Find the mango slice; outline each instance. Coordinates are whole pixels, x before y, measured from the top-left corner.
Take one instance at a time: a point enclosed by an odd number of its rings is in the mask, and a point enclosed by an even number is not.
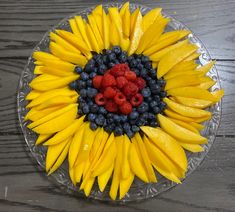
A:
[[[193,144],[183,143],[179,142],[180,145],[185,149],[191,152],[195,153],[204,151],[204,148],[201,146],[197,144]]]
[[[129,190],[134,180],[134,174],[131,172],[129,176],[127,177],[129,178],[123,179],[120,180],[119,195],[119,199],[122,199],[126,194]]]
[[[73,76],[77,75],[77,73],[68,71],[60,70],[61,69],[56,69],[52,67],[45,66],[41,66],[40,72],[41,70],[42,74],[48,74],[60,77]]]
[[[44,63],[46,67],[51,67],[49,68],[57,69],[69,72],[74,72],[76,66],[75,65],[68,62],[62,61],[55,61],[51,60],[49,61],[45,61]]]
[[[36,98],[42,94],[41,92],[35,90],[31,90],[27,95],[25,98],[27,100],[32,100]]]
[[[142,23],[142,28],[144,33],[151,25],[152,25],[160,14],[161,14],[162,8],[156,8],[154,9],[153,9],[150,11],[145,15],[144,15]]]
[[[186,58],[185,57],[185,61],[189,61],[198,59],[198,58],[201,54],[197,52],[194,52],[194,53],[190,55]]]
[[[105,49],[109,49],[110,45],[110,34],[109,36],[110,28],[109,30],[110,26],[110,25],[108,17],[105,12],[104,10],[103,12],[102,19],[103,29],[104,43],[104,47]]]
[[[198,130],[193,126],[192,126],[188,123],[183,121],[171,118],[169,119],[171,120],[177,124],[195,133],[199,134]]]
[[[131,143],[129,137],[125,134],[124,133],[123,148],[123,152],[122,165],[123,163],[122,172],[122,179],[127,179],[130,175],[131,173],[130,166],[128,158],[130,145]]]
[[[186,61],[184,60],[180,62],[173,67],[168,73],[169,75],[172,72],[176,73],[177,72],[184,72],[182,71],[192,70],[197,69],[195,68],[199,65],[193,60]]]
[[[99,126],[96,130],[97,132],[92,146],[89,157],[91,162],[93,162],[94,158],[96,154],[103,139],[104,131],[104,129],[100,127]]]
[[[191,131],[180,126],[164,116],[160,114],[158,114],[158,118],[161,128],[167,133],[177,139],[183,142],[189,143],[202,144],[206,143],[207,141],[207,139],[196,133],[194,133]]]
[[[91,28],[89,24],[86,24],[86,30],[87,36],[90,42],[91,46],[92,49],[98,53],[99,53],[101,49],[100,48],[97,41],[94,33]]]
[[[113,172],[114,166],[114,162],[109,168],[108,170],[107,170],[102,174],[98,176],[98,185],[101,192],[103,192]]]
[[[54,134],[40,134],[37,139],[35,143],[35,145],[38,145],[42,143],[52,136]]]
[[[191,122],[190,125],[194,127],[199,130],[200,130],[204,129],[204,125],[194,122]]]
[[[210,117],[211,115],[211,113],[209,111],[203,110],[196,108],[189,107],[175,102],[167,98],[163,98],[165,99],[163,100],[167,105],[170,109],[184,116],[190,117],[194,117],[198,118],[205,117],[205,116]]]
[[[212,101],[205,100],[201,99],[198,99],[186,97],[175,96],[174,99],[179,103],[189,107],[195,107],[193,108],[203,109],[209,107],[212,103]]]
[[[122,20],[117,7],[111,7],[108,9],[109,15],[111,22],[112,23],[115,25],[118,32],[119,38],[122,38],[123,34],[122,25]]]
[[[187,158],[184,151],[174,138],[173,138],[169,135],[159,128],[154,128],[146,126],[142,126],[141,129],[156,146],[164,152],[167,156],[183,170],[185,171],[187,168]],[[159,121],[161,125],[161,121],[159,119]]]
[[[44,63],[46,61],[56,60],[57,61],[61,61],[59,58],[49,53],[40,51],[35,51],[32,56],[34,59],[40,61]]]
[[[111,24],[109,30],[110,30],[109,34],[110,38],[109,37],[111,46],[115,46],[120,44],[120,38],[117,27],[115,26],[117,25],[113,25],[111,28]]]
[[[129,7],[130,3],[129,2],[125,2],[120,10],[120,12],[119,12],[121,17],[123,17],[125,12],[127,11],[125,10],[129,10]]]
[[[163,57],[160,61],[158,66],[158,70],[157,74],[158,78],[160,78],[166,74],[170,69],[178,63],[183,60],[188,56],[197,50],[198,47],[194,45],[190,44],[186,44],[188,45],[184,45],[179,48],[177,48],[173,51],[168,52],[167,54],[163,56]]]
[[[40,66],[36,65],[34,69],[34,74],[36,75],[43,74],[42,67],[44,66]]]
[[[186,117],[179,114],[171,110],[167,109],[165,109],[164,112],[168,117],[173,118],[179,120],[181,120],[187,122],[192,122],[195,120],[192,118]]]
[[[81,37],[81,35],[76,22],[75,18],[71,18],[73,19],[69,19],[70,28],[71,28],[73,33],[79,37]]]
[[[128,38],[130,37],[131,23],[131,15],[129,9],[127,8],[124,12],[123,16],[122,17],[121,12],[120,10],[120,14],[122,18],[122,24],[123,30],[122,28],[124,36],[126,36]]]
[[[223,89],[219,89],[221,90],[217,90],[212,92],[211,93],[215,99],[215,102],[221,101],[220,100],[224,95],[224,90]]]
[[[216,81],[211,80],[211,81],[201,83],[201,84],[197,86],[197,87],[207,90],[209,89],[216,84]]]
[[[60,115],[34,128],[32,130],[39,134],[49,134],[61,131],[67,127],[73,122],[77,115],[77,107],[78,106],[74,107]],[[40,121],[45,118],[47,118],[51,115],[56,113],[57,111],[39,120]],[[34,121],[32,124],[35,123]]]

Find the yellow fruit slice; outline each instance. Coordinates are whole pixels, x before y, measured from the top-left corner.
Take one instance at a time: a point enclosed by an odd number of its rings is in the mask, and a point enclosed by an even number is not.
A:
[[[215,102],[216,100],[214,96],[208,91],[201,88],[195,87],[184,87],[180,88],[177,88],[171,89],[167,91],[168,95],[177,96],[193,98],[206,100]]]
[[[198,58],[201,54],[196,52],[192,54],[186,58],[185,57],[185,61],[189,61],[193,60],[198,59]]]
[[[194,120],[194,119],[187,117],[181,115],[171,110],[167,109],[165,109],[164,112],[168,117],[173,118],[179,120],[181,120],[187,122],[193,122]]]
[[[144,126],[142,126],[141,129],[156,146],[160,149],[173,161],[183,170],[185,171],[187,168],[187,158],[184,151],[174,138],[173,138],[169,135],[159,128],[155,128]],[[159,119],[159,121],[161,125],[161,121]]]
[[[59,58],[49,53],[40,51],[35,51],[32,56],[35,60],[38,60],[44,63],[46,61],[56,60],[57,61],[61,61]]]
[[[76,187],[75,173],[74,174],[75,169],[73,168],[69,168],[69,175],[71,180],[74,186],[75,185]]]
[[[130,166],[128,158],[130,145],[131,144],[130,140],[126,134],[124,135],[123,146],[123,151],[122,166],[122,177],[120,178],[125,179],[127,179],[129,176],[131,172],[130,167]]]
[[[104,131],[104,129],[99,127],[98,129],[97,127],[97,132],[96,136],[94,140],[94,142],[91,149],[89,157],[90,157],[90,161],[93,162],[94,158],[95,157],[98,150],[100,146],[103,139]]]
[[[114,162],[109,168],[108,170],[107,170],[102,174],[98,176],[98,185],[101,192],[103,192],[113,172],[114,166]]]
[[[213,102],[211,101],[200,99],[198,99],[186,97],[175,96],[174,98],[177,102],[186,106],[191,107],[202,109],[209,107]]]
[[[52,80],[57,80],[62,78],[57,76],[47,74],[43,74],[39,76],[38,76],[32,80],[29,84],[30,86],[41,82],[44,82]]]
[[[130,35],[134,32],[135,28],[135,24],[137,17],[140,12],[139,8],[137,8],[131,15],[130,31]]]
[[[194,127],[189,124],[189,123],[179,120],[171,118],[169,119],[171,120],[177,124],[195,133],[199,134],[198,130]]]
[[[130,145],[129,159],[131,171],[139,178],[143,181],[147,183],[148,182],[149,182],[147,174],[145,170],[144,165],[141,160],[141,156],[139,155],[138,154],[136,147],[132,142]]]
[[[157,74],[158,78],[160,78],[165,75],[168,71],[178,63],[183,60],[188,56],[197,50],[198,47],[194,45],[190,44],[187,44],[175,49],[174,50],[169,52],[165,55],[163,57],[160,61],[158,65],[158,70]]]
[[[41,91],[47,91],[63,87],[67,86],[68,84],[77,79],[78,79],[79,75],[75,76],[70,76],[62,78],[60,78],[52,80],[48,80],[37,82],[36,83],[32,81],[29,85],[31,88]]]
[[[64,129],[70,125],[73,122],[77,115],[77,106],[76,106],[60,115],[32,129],[34,131],[39,134],[48,134],[58,132]],[[45,117],[48,117],[53,114],[53,113],[47,116]],[[39,120],[39,121],[43,119],[43,118]],[[56,113],[55,111],[54,114]],[[33,123],[35,123],[34,121]]]
[[[214,65],[216,61],[212,61],[203,66],[195,70],[201,72],[202,75],[206,75],[206,74]]]
[[[74,173],[75,176],[74,177],[76,183],[80,183],[83,173],[85,166],[85,161],[77,165],[76,164],[75,162]]]
[[[141,151],[141,156],[145,166],[148,176],[149,181],[152,182],[157,182],[157,179],[152,166],[147,152],[145,148],[145,146],[141,137],[139,133],[136,133],[135,136],[135,142],[136,140],[140,153]]]
[[[141,12],[137,10],[137,15],[135,19],[134,21],[133,19],[133,31],[131,31],[130,40],[130,46],[128,52],[129,55],[133,54],[136,50],[138,48],[139,42],[143,33],[141,25],[142,21],[142,17]]]
[[[121,17],[123,17],[127,9],[128,11],[129,9],[130,2],[129,4],[129,2],[125,2],[120,10],[120,12],[119,12]]]
[[[70,141],[70,138],[67,139],[59,144],[51,146],[49,146],[47,151],[46,158],[46,171],[48,172],[54,164],[59,157],[61,153],[62,153],[66,146]]]
[[[110,25],[108,17],[105,12],[104,10],[103,12],[102,19],[103,29],[104,43],[104,47],[105,49],[109,49],[110,45],[110,37],[109,33],[110,29],[109,30],[110,26]]]
[[[69,19],[70,28],[71,28],[73,33],[79,37],[81,37],[81,35],[78,28],[76,21],[73,17],[72,19]]]
[[[85,57],[80,54],[74,53],[67,50],[60,46],[56,43],[54,42],[50,42],[49,49],[50,47],[51,52],[55,55],[59,57],[65,61],[70,62],[72,63],[83,67],[87,62],[87,61],[86,57]]]
[[[150,11],[145,15],[144,15],[142,23],[142,28],[144,33],[149,27],[150,27],[161,13],[162,9],[163,8],[156,8],[154,9],[153,9]]]
[[[146,136],[144,136],[144,143],[150,159],[152,164],[157,171],[162,175],[168,179],[174,181],[172,182],[181,183],[180,179],[178,178],[185,174],[181,174],[182,170],[175,165],[159,148],[150,142]]]
[[[178,142],[183,148],[191,152],[195,153],[199,152],[203,152],[204,150],[205,149],[201,146],[197,144],[190,144],[186,143]]]
[[[131,172],[129,176],[127,177],[129,178],[123,179],[120,180],[119,195],[119,199],[122,199],[126,194],[129,190],[134,180],[134,174]]]
[[[92,12],[92,14],[102,15],[103,9],[103,7],[101,3],[100,5],[96,6],[96,7]]]
[[[175,102],[167,98],[163,98],[165,99],[163,100],[167,105],[170,109],[184,116],[190,117],[194,117],[199,118],[207,116],[207,117],[211,117],[211,113],[209,111],[203,110],[196,108],[185,106],[181,104]]]
[[[89,196],[92,188],[95,181],[95,178],[90,178],[86,183],[84,187],[84,192],[87,197]]]
[[[63,30],[56,30],[56,33],[73,45],[81,51],[87,58],[88,59],[90,59],[92,56],[90,52],[90,50],[86,43],[82,40],[82,38],[77,36],[70,32]]]
[[[161,128],[170,135],[179,140],[183,142],[189,143],[202,144],[206,143],[207,141],[207,139],[198,134],[194,133],[191,131],[187,129],[180,126],[164,116],[160,114],[158,114],[158,118]]]
[[[180,62],[173,67],[168,73],[169,74],[173,72],[175,73],[177,72],[181,72],[189,70],[193,70],[197,68],[196,67],[199,65],[194,61],[193,60],[187,61],[184,60]]]
[[[149,56],[150,60],[152,60],[154,62],[159,62],[163,56],[167,54],[168,52],[173,51],[178,48],[184,46],[184,45],[189,43],[188,40],[185,40],[181,41],[175,44],[169,46]]]
[[[197,87],[207,90],[212,87],[212,86],[216,84],[216,81],[210,80],[212,81],[202,83],[199,85]]]
[[[190,33],[190,31],[184,30],[177,30],[175,31],[169,32],[162,34],[156,44],[154,44],[148,48],[144,51],[144,54],[149,56],[162,49],[168,46],[173,44],[179,40],[186,36]]]
[[[69,151],[68,160],[70,169],[71,168],[75,167],[74,166],[79,153],[83,137],[84,131],[84,126],[86,125],[82,124],[79,128],[77,128],[72,140]]]
[[[74,72],[67,72],[63,70],[56,69],[52,67],[45,66],[41,66],[41,70],[43,74],[48,74],[57,76],[62,77],[60,76],[64,77],[69,76],[74,76],[78,74]]]
[[[180,87],[191,86],[200,84],[200,78],[198,76],[194,75],[183,75],[185,76],[180,76],[169,79],[167,79],[167,84],[166,82],[165,90],[167,90]]]
[[[217,91],[211,92],[211,93],[215,99],[214,103],[215,102],[221,101],[220,100],[224,95],[224,90],[222,89],[218,90],[215,90]]]
[[[115,143],[117,150],[118,153],[116,158],[114,166],[114,170],[113,174],[112,181],[109,194],[112,200],[115,200],[117,196],[119,186],[121,177],[122,158],[122,153],[123,155],[122,148],[123,140],[123,136],[119,136],[115,138]]]
[[[57,43],[57,44],[61,46],[68,51],[71,51],[75,53],[80,54],[81,52],[75,47],[68,42],[64,39],[59,36],[53,32],[50,32],[50,39]],[[75,25],[76,23],[74,19]]]
[[[122,20],[117,7],[110,7],[108,10],[110,19],[112,24],[114,24],[115,25],[118,32],[119,38],[122,38],[123,34],[122,25]]]
[[[122,17],[122,23],[123,31],[124,37],[125,35],[128,39],[130,36],[131,20],[131,15],[129,9],[127,8],[124,12],[123,16],[121,15],[121,11],[120,14]]]
[[[98,53],[99,53],[101,49],[100,48],[96,39],[95,35],[92,30],[89,24],[86,25],[86,30],[87,36],[90,42],[92,49]]]
[[[62,61],[55,61],[51,60],[49,61],[45,61],[44,63],[46,67],[50,67],[50,68],[62,70],[68,72],[74,72],[76,66],[75,65],[68,62]]]
[[[197,77],[199,78],[201,77],[201,73],[198,72],[193,70],[183,70],[181,71],[170,71],[166,74],[164,75],[164,79],[166,80],[170,80],[177,77],[177,78],[181,78],[185,77],[189,78],[190,77],[195,77],[193,78]],[[194,85],[196,86],[200,86],[201,80],[199,80],[198,84],[200,84],[198,85]]]
[[[197,129],[200,130],[204,129],[204,126],[198,123],[194,122],[190,122],[190,126],[191,125]]]
[[[35,145],[38,145],[42,143],[52,136],[54,134],[40,134],[37,139],[35,143]]]
[[[110,41],[110,44],[113,46],[119,45],[120,41],[120,39],[118,31],[116,25],[111,26],[111,22],[110,25],[109,31],[110,30],[109,34],[110,38],[109,37]]]
[[[67,156],[69,148],[71,141],[72,140],[69,140],[65,147],[59,156],[54,164],[50,169],[48,173],[49,176],[51,174],[58,169],[62,164]]]
[[[41,66],[45,64],[44,63],[40,61],[35,61],[34,64],[37,65]]]
[[[45,141],[44,145],[53,145],[57,144],[61,142],[67,138],[73,136],[74,134],[82,124],[84,119],[84,116],[81,117],[75,120],[66,128],[56,134],[50,139],[46,142]]]
[[[31,90],[27,95],[25,98],[27,100],[32,100],[36,98],[42,94],[42,92],[34,90]]]
[[[151,43],[158,40],[163,32],[166,26],[169,21],[169,19],[164,19],[159,22],[157,18],[154,23],[145,31],[139,42],[138,49],[137,48],[136,53],[140,54],[141,53],[150,46],[151,46]]]
[[[37,66],[39,65],[35,66],[34,70],[34,74],[39,75],[39,74],[43,74],[42,67],[44,66]]]

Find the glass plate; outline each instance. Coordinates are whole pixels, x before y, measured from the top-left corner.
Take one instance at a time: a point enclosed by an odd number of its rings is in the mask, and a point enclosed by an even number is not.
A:
[[[26,106],[28,102],[24,99],[30,90],[29,83],[35,76],[33,73],[35,67],[33,58],[29,57],[27,64],[20,77],[17,100],[18,108],[18,115],[21,127],[27,144],[33,156],[37,161],[41,167],[45,168],[45,163],[46,149],[42,146],[35,146],[37,135],[32,131],[26,127],[29,122],[23,120],[27,112]],[[205,122],[205,128],[202,134],[208,138],[208,144],[204,144],[205,151],[201,153],[191,153],[187,152],[188,162],[188,170],[185,177],[187,177],[199,166],[207,154],[215,139],[216,133],[219,125],[221,113],[221,101],[208,109],[212,112],[212,120]],[[127,195],[121,200],[116,200],[122,202],[146,199],[157,195],[175,186],[176,184],[157,174],[159,182],[155,183],[146,184],[136,178],[135,179]],[[65,162],[50,178],[71,193],[84,196],[82,192],[77,187],[73,186],[70,180],[68,172],[67,162]],[[82,10],[64,19],[57,25],[47,32],[42,39],[34,49],[33,51],[39,50],[44,51],[48,51],[49,41],[49,33],[54,30],[59,28],[60,29],[70,30],[68,19],[76,15],[80,15],[84,17],[91,12],[94,7]],[[208,63],[211,59],[210,55],[200,40],[192,33],[188,36],[190,41],[198,46],[201,54],[198,63],[201,65]],[[103,193],[99,191],[97,184],[94,184],[92,191],[89,197],[95,199],[109,201],[111,200],[108,194],[110,185],[109,184]],[[170,22],[167,27],[166,31],[188,29],[185,25],[164,13],[163,15],[170,18]],[[218,82],[210,89],[213,91],[220,89],[219,78],[215,65],[208,74],[214,80]],[[143,15],[152,9],[145,6],[136,4],[130,4],[130,9],[132,12],[139,7]],[[102,5],[106,11],[110,6],[115,6],[120,8],[122,4],[113,3]]]

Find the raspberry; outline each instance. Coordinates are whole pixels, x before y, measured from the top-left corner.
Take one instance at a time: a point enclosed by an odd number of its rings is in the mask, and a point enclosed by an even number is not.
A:
[[[101,86],[101,81],[102,83],[103,76],[98,76],[98,75],[94,77],[92,81],[93,83],[94,88],[99,89]]]
[[[105,109],[110,112],[117,112],[118,111],[118,107],[116,103],[112,100],[108,100],[105,105]]]
[[[143,78],[139,77],[138,77],[135,82],[140,90],[141,90],[146,86],[146,82]]]
[[[114,77],[115,76],[113,76],[109,73],[105,73],[102,80],[102,87],[106,88],[105,87],[115,86],[116,85],[116,81]]]
[[[132,111],[132,105],[128,102],[126,102],[122,104],[119,108],[122,113],[126,115],[130,114]]]
[[[123,91],[124,95],[128,98],[130,98],[136,94],[138,93],[138,88],[133,82],[129,82],[124,86]]]
[[[111,87],[107,87],[105,88],[103,93],[105,98],[113,98],[115,96],[117,92],[114,88]]]
[[[129,81],[125,78],[126,77],[120,76],[116,78],[117,86],[119,88],[123,88],[128,82]]]
[[[143,96],[139,93],[136,94],[136,95],[131,98],[130,102],[132,106],[136,107],[140,105],[141,105],[141,104],[143,101]]]
[[[115,95],[114,100],[117,105],[122,105],[125,101],[126,103],[126,97],[122,94],[124,93],[119,92]]]
[[[126,71],[124,75],[127,80],[134,81],[136,80],[136,76],[135,72],[131,71]]]
[[[103,94],[102,93],[98,93],[95,97],[95,101],[97,105],[103,105],[107,102],[106,101]]]
[[[111,74],[116,77],[121,76],[123,76],[124,75],[126,71],[130,71],[129,66],[126,64],[119,64],[115,65],[112,69],[111,67],[110,74]]]

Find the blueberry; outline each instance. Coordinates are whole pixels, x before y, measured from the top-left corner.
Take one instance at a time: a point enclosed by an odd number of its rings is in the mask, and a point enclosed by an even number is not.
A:
[[[136,125],[133,125],[131,128],[133,132],[137,132],[141,129]]]
[[[78,81],[74,81],[70,83],[69,86],[70,89],[76,89],[78,85],[77,82]]]
[[[153,101],[149,103],[150,107],[152,107],[152,108],[158,105],[158,102],[157,101]]]
[[[140,76],[140,72],[137,68],[133,68],[132,71],[134,71],[137,76]]]
[[[147,70],[144,68],[140,70],[140,76],[145,77],[147,77]]]
[[[148,113],[148,119],[151,121],[156,120],[156,118],[155,114],[151,113]]]
[[[112,51],[108,49],[107,51],[106,49],[106,54],[108,55],[112,53]]]
[[[90,73],[94,70],[95,65],[95,61],[92,59],[88,61],[84,69],[85,72]]]
[[[81,97],[86,97],[87,95],[87,90],[85,89],[81,89],[80,92],[79,92]]]
[[[90,106],[90,111],[93,113],[97,113],[99,109],[99,106],[96,104],[92,104],[94,105]]]
[[[160,80],[159,78],[158,83],[162,88],[166,83],[165,80],[161,79]]]
[[[149,72],[151,77],[154,78],[156,77],[156,70],[154,69],[150,69],[150,71]]]
[[[103,55],[102,60],[103,58],[103,62],[105,65],[108,61],[108,59],[107,55]]]
[[[115,136],[119,136],[123,134],[123,130],[121,126],[116,126],[114,130],[114,132]]]
[[[149,88],[148,87],[143,89],[142,88],[141,94],[144,96],[142,97],[147,97],[151,96],[151,92]]]
[[[95,72],[93,72],[89,74],[89,78],[92,79],[97,75]]]
[[[149,58],[148,57],[143,55],[141,58],[142,63],[145,63],[149,61]]]
[[[126,133],[129,138],[132,138],[133,137],[135,133],[133,131],[130,130],[127,132]]]
[[[88,114],[90,112],[89,107],[86,103],[82,108],[82,110],[84,114]]]
[[[116,55],[119,55],[122,51],[120,47],[121,46],[114,46],[112,50]]]
[[[85,101],[82,96],[79,96],[78,99],[79,103],[85,103]]]
[[[87,95],[90,99],[91,98],[95,97],[98,91],[96,90],[98,89],[92,88],[88,88],[87,91]]]
[[[136,124],[137,120],[138,119],[131,119],[130,121],[129,119],[129,123],[132,125]]]
[[[161,91],[161,87],[157,84],[156,83],[154,84],[150,83],[150,89],[156,91],[156,92],[160,92]]]
[[[103,64],[99,66],[98,70],[98,74],[99,74],[103,75],[107,69],[107,66]]]
[[[139,115],[140,114],[136,111],[134,111],[130,113],[129,118],[133,120],[133,119],[137,119]]]
[[[104,58],[100,57],[96,59],[96,64],[99,66],[103,64],[103,59]]]
[[[144,64],[145,68],[150,70],[152,67],[152,63],[149,61]]]
[[[137,65],[137,63],[135,59],[132,59],[129,63],[131,68],[135,68]]]
[[[139,118],[136,122],[135,124],[138,126],[142,126],[148,121],[142,118]]]
[[[110,124],[106,126],[105,125],[104,130],[107,131],[109,133],[110,133],[114,130],[115,126],[114,124]]]
[[[157,127],[158,125],[159,124],[155,121],[151,122],[148,124],[152,127]]]
[[[149,107],[147,103],[145,102],[144,102],[139,106],[138,106],[137,110],[139,111],[137,112],[143,113],[148,111]]]
[[[108,58],[110,62],[115,61],[116,57],[115,53],[110,53],[109,55],[108,53]]]
[[[106,117],[108,118],[106,119],[113,119],[114,114],[112,113],[108,113]]]
[[[139,65],[138,63],[136,67],[138,68],[136,69],[142,70],[144,67],[141,63]]]
[[[115,66],[116,65],[112,62],[111,61],[108,65],[109,68],[111,68]]]
[[[114,122],[119,123],[120,123],[121,119],[119,115],[117,114],[116,113],[113,117]]]
[[[154,94],[153,99],[159,103],[161,100],[161,99],[159,95],[155,95]]]
[[[136,61],[137,65],[143,65],[141,63],[141,59],[137,58],[136,57]]]
[[[101,114],[99,114],[95,120],[96,124],[100,126],[102,126],[104,124],[105,120],[104,116]]]
[[[160,113],[161,111],[159,107],[158,106],[154,106],[156,107],[153,107],[153,112],[156,114]]]
[[[159,107],[161,111],[165,109],[167,106],[165,102],[160,102],[160,103]]]
[[[89,79],[89,75],[87,73],[83,72],[80,74],[81,79],[85,81]]]
[[[161,91],[160,93],[160,97],[163,98],[167,96],[167,92],[165,91]]]
[[[127,57],[126,54],[125,54],[122,52],[119,57],[120,64],[121,63],[123,63],[127,61]]]
[[[88,120],[92,122],[93,121],[95,121],[96,117],[96,115],[92,113],[91,113],[89,114],[88,115]]]
[[[78,85],[77,86],[79,90],[84,89],[82,88],[86,88],[86,82],[82,80],[78,80]]]
[[[127,59],[127,62],[130,64],[133,59],[134,61],[134,57],[133,56],[129,56]]]
[[[131,129],[131,128],[130,124],[126,122],[126,123],[123,124],[123,128],[126,133]]]
[[[82,67],[78,66],[75,67],[75,72],[79,74],[81,74],[83,70]]]
[[[118,59],[116,59],[112,62],[115,64],[119,64],[120,63]]]
[[[92,130],[96,130],[98,127],[96,123],[94,122],[90,122],[90,127]]]
[[[147,97],[145,98],[146,102],[150,102],[148,103],[152,102],[152,96]]]
[[[89,87],[93,87],[92,79],[91,81],[90,79],[86,81],[86,86]]]
[[[125,123],[127,121],[128,117],[127,115],[121,115],[120,118],[122,123]]]
[[[148,83],[149,82],[153,79],[149,76],[147,75],[146,74],[145,79]]]
[[[107,124],[111,124],[115,121],[113,119],[109,118],[107,120],[106,118]]]
[[[107,110],[103,107],[99,107],[98,113],[103,114],[103,115],[107,114]]]

